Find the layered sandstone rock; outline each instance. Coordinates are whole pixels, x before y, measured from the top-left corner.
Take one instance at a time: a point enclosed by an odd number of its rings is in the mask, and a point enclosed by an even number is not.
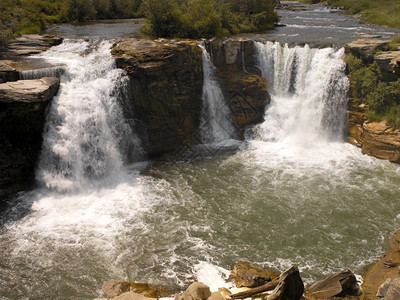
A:
[[[48,35],[30,34],[32,35],[23,35],[13,40],[7,45],[0,51],[0,59],[14,59],[29,55],[36,54],[40,53],[48,49],[53,46],[61,44],[63,39],[59,37]]]
[[[36,163],[40,152],[42,140],[42,134],[45,121],[45,111],[50,101],[57,93],[59,86],[59,78],[44,78],[35,80],[24,80],[0,84],[0,198],[1,198],[26,186],[33,181]]]
[[[348,121],[347,125],[348,131],[348,137],[347,141],[356,146],[361,147],[363,154],[367,154],[376,157],[376,158],[388,160],[395,163],[400,163],[400,129],[395,129],[387,125],[385,120],[378,122],[368,122],[364,113],[360,112],[348,112]]]
[[[117,43],[113,49],[113,53],[117,61],[117,66],[124,69],[128,74],[131,80],[131,90],[133,106],[136,118],[143,124],[147,134],[148,143],[147,150],[150,157],[168,154],[180,153],[183,148],[189,148],[193,145],[200,143],[199,134],[199,126],[202,108],[203,69],[202,58],[202,50],[198,45],[198,41],[189,40],[179,41],[173,41],[160,39],[155,41],[127,39]],[[260,72],[255,66],[253,42],[227,39],[223,40],[214,39],[205,42],[217,71],[217,76],[237,131],[242,138],[246,126],[252,125],[262,121],[266,104],[270,102],[266,81],[260,76]]]
[[[354,55],[361,58],[366,62],[373,62],[374,56],[378,51],[384,50],[387,45],[389,41],[389,40],[376,39],[368,38],[362,38],[347,44],[347,49]]]
[[[225,99],[230,109],[232,119],[241,138],[247,126],[256,124],[263,121],[266,105],[270,103],[271,99],[268,91],[268,87],[265,78],[261,77],[261,72],[258,68],[254,53],[254,42],[249,40],[217,39],[212,39],[205,42],[208,51],[211,55],[213,62],[217,69],[217,75],[223,91]]]
[[[199,124],[202,102],[201,98],[203,77],[202,68],[202,54],[201,50],[194,41],[171,42],[162,40],[154,41],[128,39],[118,43],[114,48],[113,52],[117,60],[117,66],[124,69],[128,74],[131,80],[131,91],[135,115],[142,123],[147,131],[148,145],[147,149],[149,156],[158,156],[168,153],[173,153],[184,146],[193,144],[193,135],[197,129]]]
[[[374,299],[379,299],[377,295],[379,287],[388,279],[393,277],[397,277],[399,276],[398,272],[400,264],[400,230],[397,230],[394,235],[389,241],[389,249],[384,254],[378,262],[369,269],[364,277],[364,281],[362,286],[363,290],[363,298],[361,298],[365,300]],[[383,293],[383,290],[380,292]]]

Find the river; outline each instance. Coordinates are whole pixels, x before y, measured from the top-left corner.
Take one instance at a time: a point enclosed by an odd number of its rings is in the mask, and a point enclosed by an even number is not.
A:
[[[5,299],[89,299],[101,296],[101,284],[108,279],[125,279],[138,282],[161,283],[182,289],[193,280],[200,280],[214,289],[231,284],[225,280],[235,262],[244,260],[283,270],[293,264],[298,264],[303,280],[307,283],[344,268],[351,268],[360,279],[365,267],[375,261],[385,249],[388,238],[400,225],[400,166],[361,154],[359,149],[343,141],[343,135],[348,83],[344,74],[343,49],[335,48],[290,47],[265,41],[271,33],[286,39],[291,33],[278,34],[283,27],[264,35],[256,42],[258,63],[270,87],[272,100],[265,113],[265,121],[248,131],[246,141],[235,141],[231,135],[210,139],[210,150],[234,144],[236,151],[203,158],[156,164],[145,159],[139,138],[134,134],[135,125],[123,119],[117,99],[125,98],[126,75],[117,69],[109,51],[112,41],[71,36],[62,44],[38,56],[43,61],[62,66],[61,90],[49,109],[41,158],[36,174],[40,187],[11,196],[6,209],[0,214],[0,298]],[[308,13],[331,19],[332,24],[342,24],[341,18],[350,18],[314,6]],[[369,27],[352,20],[359,31]],[[217,88],[211,77],[204,83]],[[351,38],[340,33],[341,42]],[[126,165],[128,156],[136,162]],[[127,144],[125,136],[134,136]],[[383,29],[389,36],[395,33]]]

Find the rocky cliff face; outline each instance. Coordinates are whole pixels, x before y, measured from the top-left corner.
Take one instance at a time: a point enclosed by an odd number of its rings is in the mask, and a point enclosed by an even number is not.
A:
[[[266,81],[261,75],[261,72],[256,65],[253,41],[247,40],[237,40],[227,39],[223,40],[215,39],[206,41],[206,47],[212,58],[213,62],[217,69],[217,75],[229,107],[231,112],[231,116],[237,129],[239,136],[243,136],[244,131],[247,126],[259,123],[263,120],[266,105],[270,103],[270,98]]]
[[[57,92],[59,87],[59,78],[49,78],[51,77],[34,80],[24,80],[0,84],[0,199],[5,196],[17,191],[33,182],[36,163],[41,148],[43,128],[45,121],[45,111],[50,101]]]
[[[203,84],[202,51],[195,41],[171,41],[163,40],[149,41],[130,39],[117,43],[113,51],[117,61],[117,66],[126,70],[131,80],[131,90],[134,109],[136,117],[143,125],[147,132],[148,144],[147,148],[150,156],[179,153],[184,149],[189,149],[191,145],[199,143],[198,130],[202,108],[202,88]],[[213,59],[213,63],[217,67],[218,77],[236,127],[239,134],[243,135],[245,127],[262,121],[265,106],[270,100],[265,79],[260,76],[260,72],[255,66],[253,42],[249,41],[220,40],[214,39],[205,43]]]
[[[371,122],[363,112],[363,109],[353,108],[354,110],[349,111],[347,120],[348,138],[348,142],[361,148],[363,153],[382,159],[388,160],[396,163],[400,163],[400,130],[388,126],[384,119],[380,122]],[[398,79],[400,75],[399,69],[400,61],[400,51],[383,51],[389,40],[364,39],[360,39],[348,44],[347,51],[360,58],[366,63],[376,62],[382,73],[382,77],[388,81],[393,81]]]

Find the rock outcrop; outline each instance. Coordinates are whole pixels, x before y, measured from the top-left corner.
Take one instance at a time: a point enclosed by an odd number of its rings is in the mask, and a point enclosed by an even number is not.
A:
[[[318,281],[311,285],[307,290],[308,291],[307,295],[309,299],[330,299],[335,297],[357,296],[361,295],[361,289],[357,282],[355,275],[348,269],[345,269]]]
[[[347,141],[352,144],[361,147],[363,154],[367,154],[376,157],[376,158],[388,160],[395,163],[400,163],[400,129],[395,129],[387,125],[385,120],[378,122],[369,122],[363,112],[348,112],[348,137]]]
[[[210,288],[206,285],[198,282],[194,282],[188,287],[186,291],[181,294],[179,294],[175,296],[175,300],[207,300],[211,295]]]
[[[4,197],[32,183],[34,176],[34,171],[41,148],[43,127],[45,122],[45,111],[50,101],[57,93],[59,86],[59,78],[44,78],[35,80],[24,80],[0,84],[0,198]]]
[[[398,275],[397,277],[393,277],[388,279],[380,286],[376,295],[378,297],[383,300],[396,300],[400,299],[400,278]]]
[[[238,288],[243,287],[247,287],[251,288],[259,286],[277,278],[279,275],[278,273],[272,270],[268,270],[255,266],[249,264],[245,262],[239,262],[235,264],[229,277],[229,280],[233,281]]]
[[[124,69],[128,74],[131,80],[131,90],[134,111],[136,116],[144,126],[147,132],[148,144],[147,151],[150,157],[155,156],[160,156],[167,153],[173,153],[184,146],[193,144],[193,136],[199,125],[202,100],[201,100],[203,76],[202,69],[202,53],[195,41],[172,42],[160,40],[154,41],[127,39],[115,45],[113,52],[117,60],[117,66]]]
[[[248,40],[220,39],[212,39],[205,42],[206,47],[212,58],[213,63],[217,69],[217,75],[223,91],[225,99],[230,109],[232,119],[239,135],[242,136],[246,127],[252,125],[262,122],[263,120],[266,105],[269,104],[271,99],[268,90],[266,80],[261,76],[261,72],[256,65],[256,60],[254,54],[254,46],[253,41]]]
[[[400,276],[398,272],[400,264],[400,230],[397,230],[394,235],[389,241],[389,249],[385,252],[381,258],[375,265],[371,266],[364,277],[364,281],[362,286],[363,292],[363,299],[367,300],[372,299],[378,299],[377,297],[378,289],[387,279]],[[383,293],[383,290],[380,291]]]
[[[376,39],[370,38],[361,38],[347,44],[347,49],[354,55],[363,59],[364,62],[369,62],[369,63],[373,62],[375,54],[379,51],[384,50],[387,45],[389,41],[389,40]]]
[[[300,276],[298,268],[296,266],[292,266],[286,270],[279,276],[278,280],[278,284],[271,294],[267,296],[266,300],[299,300],[302,298],[304,290],[304,285],[302,280]]]
[[[10,60],[0,60],[0,84],[3,83],[10,81],[16,81],[20,79],[19,76],[19,72],[12,66],[13,62]]]
[[[53,46],[61,44],[63,39],[59,37],[48,35],[31,34],[33,35],[23,35],[13,40],[8,44],[1,49],[0,50],[0,59],[6,60],[13,59],[17,59],[21,57],[40,53],[48,49]]]
[[[126,39],[117,43],[112,51],[116,58],[118,67],[124,69],[128,74],[131,80],[131,92],[135,116],[142,123],[147,135],[148,142],[147,151],[150,157],[157,157],[167,154],[181,153],[182,148],[189,149],[192,145],[200,143],[199,132],[199,127],[202,105],[203,72],[202,55],[202,50],[198,45],[198,41],[189,40],[173,41],[160,39],[154,41],[130,39]],[[227,39],[223,40],[213,39],[205,43],[210,52],[218,73],[218,78],[228,105],[238,133],[242,137],[246,127],[262,121],[266,104],[270,101],[265,79],[260,76],[260,72],[255,66],[253,42]]]

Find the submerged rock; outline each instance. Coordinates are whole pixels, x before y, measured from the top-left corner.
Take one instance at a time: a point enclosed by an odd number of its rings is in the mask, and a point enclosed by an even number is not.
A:
[[[279,275],[276,271],[264,269],[256,266],[251,265],[245,262],[239,262],[234,265],[232,272],[229,277],[229,280],[233,281],[238,288],[243,287],[247,287],[251,288],[259,286],[277,278]]]
[[[309,287],[308,290],[310,296],[319,299],[329,299],[334,297],[357,296],[361,294],[361,290],[358,284],[355,275],[348,269],[346,269],[337,273],[336,273],[316,282]]]

